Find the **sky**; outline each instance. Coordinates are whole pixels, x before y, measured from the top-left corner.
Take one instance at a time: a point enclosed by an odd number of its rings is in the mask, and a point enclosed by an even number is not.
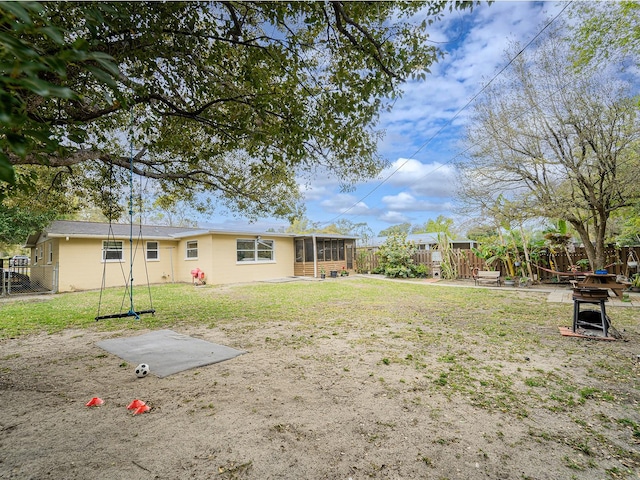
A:
[[[489,5],[484,3],[474,8],[473,12],[454,12],[429,28],[430,39],[446,52],[446,57],[433,65],[425,81],[405,83],[403,97],[395,102],[391,110],[382,114],[377,128],[386,132],[378,145],[379,154],[391,164],[375,179],[357,184],[352,192],[341,193],[338,178],[317,178],[303,191],[307,218],[322,227],[344,219],[354,223],[366,223],[375,235],[388,227],[406,222],[416,225],[422,225],[440,215],[454,219],[456,225],[461,226],[470,219],[459,217],[455,210],[456,200],[455,195],[456,173],[453,163],[462,150],[460,141],[464,135],[465,122],[472,110],[472,99],[509,63],[504,53],[514,40],[525,46],[541,31],[546,24],[567,6],[567,2],[499,1]],[[241,218],[214,216],[206,224],[220,228],[264,231],[289,225],[285,220],[262,219],[252,224]],[[568,9],[558,19],[567,19]]]

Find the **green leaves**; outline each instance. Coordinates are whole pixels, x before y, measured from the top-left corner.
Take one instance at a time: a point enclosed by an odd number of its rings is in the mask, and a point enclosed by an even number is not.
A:
[[[393,233],[387,239],[383,245],[381,245],[377,251],[379,258],[379,264],[386,276],[393,278],[401,277],[406,278],[418,276],[417,265],[415,265],[412,257],[417,250],[415,243],[406,239],[406,233]]]
[[[0,145],[5,153],[0,160],[0,181],[15,183],[15,176],[11,163],[23,162],[27,156],[33,153],[34,162],[42,155],[57,152],[64,139],[64,134],[53,128],[52,121],[47,118],[47,106],[61,105],[60,101],[78,102],[81,98],[77,88],[69,84],[69,73],[81,75],[82,71],[90,72],[98,84],[116,87],[114,78],[119,70],[107,53],[92,50],[97,45],[78,36],[79,31],[69,32],[64,25],[55,24],[52,15],[55,4],[3,2],[0,6],[2,16],[0,36],[0,98],[2,105],[0,109]],[[65,38],[77,38],[70,44],[65,44]]]
[[[572,48],[575,55],[574,61],[576,70],[582,70],[591,62],[601,63],[620,56],[628,55],[638,66],[638,54],[640,47],[640,31],[638,24],[640,17],[640,6],[637,2],[629,1],[620,1],[612,4],[602,5],[595,3],[580,3],[575,5],[570,13],[580,21],[572,25],[573,34],[571,38]]]
[[[12,184],[15,183],[15,173],[13,167],[8,158],[4,153],[0,152],[0,181],[4,181]],[[2,195],[0,192],[0,200],[2,200]]]

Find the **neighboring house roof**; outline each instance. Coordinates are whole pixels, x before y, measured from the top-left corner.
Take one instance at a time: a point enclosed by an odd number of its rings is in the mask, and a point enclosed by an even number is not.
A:
[[[405,237],[407,241],[412,241],[418,245],[434,245],[438,244],[438,233],[421,233],[419,234],[409,234]],[[387,241],[388,237],[386,236],[382,236],[378,237],[373,237],[368,240],[366,246],[373,247],[377,247],[382,245]],[[476,245],[475,241],[464,238],[458,238],[454,239],[449,239],[449,243],[467,243],[471,245]]]
[[[438,244],[437,234],[431,233],[425,233],[423,234],[410,234],[406,235],[407,241],[412,241],[417,244]],[[367,246],[379,246],[383,244],[387,241],[388,237],[386,236],[380,236],[378,237],[371,237],[367,242]]]

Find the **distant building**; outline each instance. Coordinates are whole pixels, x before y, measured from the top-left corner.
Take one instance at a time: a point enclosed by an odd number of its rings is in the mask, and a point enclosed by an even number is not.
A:
[[[418,249],[419,250],[434,250],[438,243],[438,233],[421,233],[419,234],[408,234],[406,237],[408,241],[413,241]],[[462,238],[462,239],[449,240],[450,246],[455,249],[471,249],[473,246],[477,248],[478,244],[476,241]],[[386,242],[388,237],[383,236],[381,237],[372,237],[365,243],[359,246],[361,247],[377,248]]]

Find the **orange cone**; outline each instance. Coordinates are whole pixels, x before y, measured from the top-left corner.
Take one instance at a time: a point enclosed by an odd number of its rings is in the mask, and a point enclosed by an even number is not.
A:
[[[135,409],[136,410],[132,413],[135,415],[141,414],[149,411],[150,409],[150,407],[146,405],[143,405],[139,407]]]
[[[98,397],[93,397],[90,401],[86,403],[87,408],[88,407],[99,406],[103,404],[104,402],[105,401]]]
[[[136,399],[135,398],[127,407],[127,409],[131,410],[133,409],[137,409],[146,405],[146,403],[140,400]]]

